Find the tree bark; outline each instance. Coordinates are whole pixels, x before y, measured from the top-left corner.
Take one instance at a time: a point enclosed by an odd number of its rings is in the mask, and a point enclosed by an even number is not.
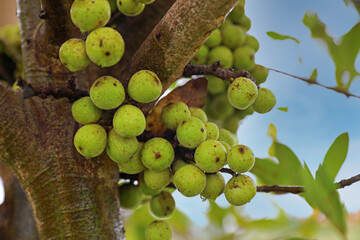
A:
[[[142,69],[147,69],[156,73],[161,80],[164,91],[174,82],[181,77],[185,66],[191,59],[197,51],[215,29],[221,25],[228,13],[239,0],[209,0],[205,1],[199,0],[190,1],[186,0],[177,0],[165,15],[150,34],[134,55],[127,70],[123,73],[121,77],[125,86],[133,74]],[[157,101],[146,104],[138,104],[144,113],[148,113]],[[128,99],[132,104],[136,105],[137,103]]]
[[[77,152],[73,145],[73,137],[79,126],[71,116],[71,103],[66,99],[55,99],[51,96],[44,100],[37,97],[23,100],[21,91],[14,91],[0,83],[0,146],[0,157],[14,172],[32,205],[40,239],[124,239],[124,230],[121,219],[117,187],[118,175],[118,166],[104,154],[96,158],[86,159]],[[140,69],[154,70],[163,82],[164,90],[181,75],[185,66],[214,29],[220,25],[227,13],[236,4],[237,0],[196,0],[192,1],[178,0],[157,25],[134,55],[128,68],[124,72],[121,80],[126,83],[130,75]],[[22,39],[22,51],[24,63],[25,79],[34,86],[66,86],[68,77],[75,76],[78,86],[87,90],[92,80],[88,70],[73,74],[63,67],[58,58],[58,50],[61,44],[70,37],[84,37],[75,28],[68,16],[71,1],[67,0],[54,1],[48,0],[41,0],[42,9],[47,12],[49,19],[39,20],[40,2],[36,0],[18,0],[18,5]],[[156,20],[160,18],[169,5],[165,0],[159,0],[162,11],[149,13],[154,14],[149,26],[154,25]],[[141,44],[137,41],[131,48],[132,53]],[[145,113],[149,111],[154,103],[142,108]],[[125,30],[131,28],[123,26]]]

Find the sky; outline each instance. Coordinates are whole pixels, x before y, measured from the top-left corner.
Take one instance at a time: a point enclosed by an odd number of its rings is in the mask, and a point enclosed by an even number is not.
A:
[[[312,85],[300,81],[271,71],[264,86],[273,91],[277,99],[277,107],[288,107],[289,112],[283,112],[276,109],[266,114],[254,114],[242,122],[238,130],[239,143],[249,146],[257,157],[268,157],[267,152],[272,140],[265,135],[271,122],[277,127],[278,141],[287,145],[292,149],[301,161],[306,162],[313,174],[323,159],[328,149],[337,136],[344,132],[348,132],[350,139],[348,155],[346,160],[338,174],[336,181],[359,174],[360,164],[360,125],[358,120],[360,116],[360,99],[346,97],[338,93]],[[353,7],[344,5],[343,0],[305,0],[301,1],[277,0],[272,1],[264,0],[247,0],[245,6],[245,12],[251,20],[252,24],[249,34],[255,36],[260,43],[260,48],[256,55],[256,62],[267,67],[287,72],[302,77],[309,77],[314,68],[318,68],[318,81],[329,86],[336,86],[334,62],[329,56],[324,45],[312,38],[309,30],[303,25],[302,20],[307,10],[318,13],[319,17],[327,26],[328,33],[337,39],[349,30],[359,21],[359,16]],[[255,219],[275,217],[278,212],[277,205],[283,208],[288,215],[299,217],[308,217],[313,213],[312,209],[300,196],[289,194],[276,196],[268,193],[258,193],[252,201],[243,207],[245,214]],[[198,197],[186,198],[175,192],[177,208],[186,213],[199,225],[205,225],[207,221],[205,213],[209,205]],[[360,202],[356,196],[360,196],[360,182],[339,191],[341,199],[348,211],[353,212],[360,210]],[[292,36],[300,40],[300,45],[290,40],[280,41],[272,39],[265,34],[268,30]],[[358,78],[349,89],[352,93],[360,95],[360,82]],[[222,194],[215,202],[224,207],[229,205]],[[356,64],[358,71],[360,70],[360,59]],[[301,57],[302,63],[298,62]]]
[[[300,160],[306,162],[313,174],[324,157],[327,150],[338,135],[344,132],[349,132],[350,142],[348,156],[337,177],[336,181],[359,174],[360,164],[360,125],[357,121],[360,117],[360,99],[346,97],[335,92],[315,86],[310,86],[298,80],[271,71],[268,78],[264,85],[275,93],[277,100],[277,107],[288,107],[289,112],[283,112],[275,109],[270,113],[262,115],[256,113],[241,123],[238,132],[239,143],[249,146],[257,157],[268,157],[267,152],[272,140],[265,135],[268,127],[271,122],[277,127],[279,141],[289,146],[296,154]],[[256,62],[265,66],[287,72],[298,76],[309,77],[314,68],[318,68],[318,81],[329,86],[335,86],[334,65],[324,46],[310,37],[310,32],[302,23],[302,18],[307,10],[317,12],[320,18],[328,27],[328,32],[335,37],[339,37],[348,31],[360,18],[354,8],[346,6],[342,0],[304,0],[300,1],[290,0],[246,0],[245,11],[253,23],[249,33],[257,38],[260,43],[260,48],[256,56]],[[276,217],[278,211],[275,205],[282,207],[288,215],[300,217],[307,217],[312,214],[312,210],[302,198],[291,194],[278,196],[262,193],[258,193],[250,203],[243,207],[246,214],[255,219]],[[208,203],[201,200],[199,196],[191,198],[184,197],[176,191],[174,195],[178,209],[186,213],[196,224],[204,226],[207,222],[205,214],[208,208]],[[351,186],[339,191],[341,199],[349,212],[360,211],[360,202],[356,196],[360,196],[360,182]],[[299,45],[290,40],[280,41],[274,40],[266,35],[266,31],[273,31],[295,37],[301,41]],[[349,91],[360,95],[360,81],[356,80]],[[229,206],[222,194],[216,201],[220,206]],[[3,196],[0,183],[0,203]],[[360,69],[360,59],[355,65]],[[302,63],[298,62],[301,56]]]

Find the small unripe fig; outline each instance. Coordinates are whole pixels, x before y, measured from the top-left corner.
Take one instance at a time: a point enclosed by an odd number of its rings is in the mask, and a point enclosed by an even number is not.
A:
[[[258,84],[258,85],[265,82],[268,76],[269,72],[267,68],[261,65],[257,65],[257,63],[251,70],[250,72],[253,78],[256,80],[256,84]]]
[[[168,222],[157,220],[147,226],[145,230],[145,239],[148,240],[171,240],[172,238],[172,231],[171,227]]]
[[[240,46],[244,44],[246,39],[246,34],[244,30],[239,26],[235,25],[230,25],[222,29],[223,43],[223,44],[231,49],[235,49],[235,48]]]
[[[222,41],[221,31],[219,29],[215,29],[205,43],[205,45],[209,48],[213,48],[220,45]]]
[[[235,135],[234,135],[229,131],[225,129],[221,128],[219,131],[219,136],[218,141],[223,141],[229,144],[231,148],[233,145],[237,144],[237,139]]]
[[[205,126],[203,122],[197,118],[193,117],[190,117],[190,118],[181,122],[177,128],[176,132],[177,138],[180,144],[185,147],[188,148],[193,149],[200,145],[201,142],[205,141],[206,137],[206,130]]]
[[[80,39],[72,38],[63,43],[59,50],[59,58],[66,68],[73,72],[79,71],[82,70],[87,67],[90,62],[90,60],[87,55],[86,52],[85,47],[85,43],[84,41]]]
[[[181,194],[187,197],[192,197],[197,195],[201,193],[204,189],[206,185],[206,176],[197,166],[190,164],[187,165],[182,167],[176,171],[173,177],[173,182],[175,186]]]
[[[252,50],[253,48],[255,52],[257,52],[259,48],[259,44],[258,40],[254,37],[250,35],[247,35],[246,38],[245,45],[246,45],[252,48]]]
[[[248,78],[242,77],[238,77],[240,78],[237,78],[232,82],[228,88],[227,95],[229,101],[232,106],[238,109],[242,110],[247,108],[252,104],[253,104],[258,95],[258,90],[256,85],[253,81]]]
[[[182,160],[178,159],[175,159],[171,166],[172,171],[174,171],[174,172],[181,168],[182,167],[188,164]]]
[[[117,4],[119,11],[123,14],[127,16],[136,16],[140,14],[141,14],[145,7],[145,4],[141,3],[140,1],[134,0],[117,0]]]
[[[138,144],[138,147],[135,154],[128,160],[127,161],[118,163],[119,171],[128,174],[136,174],[142,172],[145,168],[142,163],[141,161],[140,154],[144,143],[140,142]]]
[[[192,118],[193,117],[195,117],[202,121],[203,123],[207,122],[207,116],[205,112],[200,108],[192,107],[189,108]]]
[[[138,136],[144,132],[146,125],[146,120],[144,115],[142,111],[138,108],[132,105],[122,105],[116,112],[113,119],[113,125],[114,129],[118,135],[125,137],[134,137]]]
[[[171,173],[169,169],[170,168],[167,168],[161,171],[156,171],[148,169],[147,168],[144,172],[144,180],[147,186],[152,189],[159,190],[160,190],[167,186],[171,181]]]
[[[203,191],[200,195],[203,197],[207,199],[214,200],[224,192],[225,186],[225,182],[224,178],[220,172],[213,174],[206,174],[206,186]]]
[[[241,18],[244,16],[244,3],[240,1],[233,9],[229,14],[229,18],[235,23],[240,23]]]
[[[97,28],[102,27],[107,24],[111,16],[111,8],[109,2],[106,0],[75,0],[72,4],[70,12],[73,23],[83,32],[87,31],[91,31]]]
[[[224,149],[225,147],[227,154],[231,148],[229,144],[227,142],[223,141],[219,141],[224,147]]]
[[[232,51],[227,47],[225,46],[217,46],[210,51],[208,60],[208,64],[212,64],[217,61],[220,61],[220,67],[223,68],[232,68],[234,59]]]
[[[92,158],[100,155],[104,150],[106,146],[107,136],[105,129],[99,125],[95,124],[90,124],[82,127],[77,131],[74,137],[74,144],[78,152],[85,157],[90,158]]]
[[[171,216],[175,209],[175,201],[171,194],[172,193],[170,193],[166,191],[162,191],[161,193],[157,195],[152,197],[151,201],[149,206],[151,211],[154,215],[155,217],[162,218],[166,218]]]
[[[140,203],[142,199],[143,196],[141,191],[139,187],[136,186],[131,183],[125,183],[119,187],[119,193],[120,205],[122,208],[133,209],[137,207]]]
[[[251,201],[251,200],[256,194],[256,185],[252,178],[246,175],[239,175],[231,178],[226,184],[224,193],[226,198],[229,203],[236,206],[240,206],[245,204]]]
[[[235,112],[235,116],[236,116],[240,119],[244,119],[246,116],[251,115],[254,113],[254,110],[252,106],[249,106],[249,107],[243,110],[239,110]]]
[[[185,103],[181,102],[173,102],[168,104],[162,108],[161,117],[162,120],[168,129],[172,130],[176,130],[176,127],[177,129],[179,123],[191,117],[191,115],[190,111],[188,107]]]
[[[202,45],[199,50],[198,50],[193,58],[192,57],[191,63],[198,65],[206,64],[207,63],[208,53],[209,55],[209,50],[207,46],[206,45]]]
[[[234,145],[230,150],[227,155],[227,159],[229,167],[235,172],[240,173],[244,173],[250,170],[254,166],[255,162],[255,157],[251,149],[244,145]]]
[[[141,154],[141,159],[145,167],[152,170],[157,171],[161,171],[169,167],[170,167],[175,155],[174,150],[171,144],[166,140],[162,138],[153,138],[145,142]]]
[[[251,28],[251,22],[249,18],[245,15],[243,15],[238,23],[241,26],[247,31]]]
[[[161,188],[160,190],[156,189],[153,189],[148,186],[147,185],[144,179],[144,175],[141,179],[140,186],[140,188],[143,194],[151,196],[154,196],[160,193],[161,192]]]
[[[222,30],[226,27],[230,25],[234,25],[233,24],[232,20],[228,17],[227,17],[219,28],[221,30]]]
[[[109,4],[110,4],[111,12],[112,13],[114,13],[117,9],[118,11],[117,4],[117,0],[108,0]]]
[[[259,91],[258,95],[255,101],[252,106],[255,111],[262,114],[265,113],[269,112],[272,110],[276,103],[276,99],[275,96],[269,89],[265,88],[260,88]]]
[[[104,76],[97,79],[92,86],[90,90],[90,97],[92,101],[97,107],[101,109],[108,110],[116,108],[120,106],[123,102],[125,98],[125,93],[122,83],[116,79],[110,76]]]
[[[124,41],[120,33],[113,29],[108,27],[102,27],[104,28],[99,28],[93,31],[87,36],[86,43],[86,52],[91,61],[100,67],[109,67],[114,65],[119,62],[122,57],[124,53],[125,45]]]
[[[81,124],[86,125],[86,124],[95,123],[100,119],[102,114],[102,110],[95,106],[90,98],[91,97],[84,97],[74,102],[72,106],[72,114],[75,120]]]
[[[233,54],[234,62],[234,68],[237,70],[251,70],[255,65],[255,50],[248,46],[242,46],[237,48],[236,48]]]
[[[227,95],[225,93],[217,96],[211,101],[207,109],[208,109],[208,114],[211,118],[218,119],[222,120],[227,118],[228,116],[232,115],[234,111],[234,107],[229,103]]]
[[[160,80],[157,75],[153,72],[148,70],[141,70],[134,74],[131,78],[129,82],[127,91],[130,97],[136,101],[142,103],[146,103],[151,102],[157,99],[160,95],[162,91],[162,85]]]
[[[235,134],[236,134],[237,130],[239,126],[239,121],[242,119],[236,115],[233,115],[229,117],[224,121],[224,127],[231,132]]]
[[[106,149],[106,151],[109,157],[114,161],[118,163],[124,162],[129,160],[136,152],[138,147],[138,142],[136,138],[136,137],[127,138],[125,137],[119,136],[114,130],[113,128],[109,133]]]
[[[207,132],[206,139],[207,140],[211,140],[209,139],[216,140],[219,138],[219,131],[218,127],[215,123],[207,122],[204,124],[206,128],[206,134]]]
[[[202,170],[208,173],[214,173],[220,170],[226,163],[226,150],[224,146],[219,142],[215,140],[207,140],[203,142],[196,148],[196,150],[194,156],[195,161],[197,166]]]
[[[225,91],[226,87],[226,86],[225,82],[221,79],[213,76],[207,75],[206,77],[208,81],[208,84],[207,88],[208,92],[215,95]]]

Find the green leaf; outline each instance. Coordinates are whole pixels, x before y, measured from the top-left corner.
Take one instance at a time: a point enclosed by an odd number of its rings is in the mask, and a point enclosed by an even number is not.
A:
[[[254,166],[251,171],[254,174],[265,184],[274,185],[274,184],[287,185],[302,185],[302,174],[303,168],[299,160],[289,147],[279,143],[273,142],[273,148],[275,157],[278,159],[278,163],[277,163],[270,159],[261,159],[257,158]]]
[[[336,187],[332,180],[329,176],[326,171],[318,171],[316,181],[313,177],[309,169],[305,163],[305,170],[303,174],[303,180],[305,191],[304,195],[307,202],[314,208],[318,208],[328,219],[331,223],[339,232],[343,236],[345,236],[347,231],[346,220],[346,213],[344,207],[341,203]]]
[[[273,39],[278,40],[285,40],[289,39],[294,41],[298,44],[301,42],[297,39],[293,37],[287,35],[283,35],[275,32],[270,31],[266,33],[268,34],[267,35]]]
[[[349,143],[349,138],[348,133],[344,133],[339,136],[338,136],[330,147],[326,154],[322,165],[321,164],[317,172],[326,171],[328,175],[332,182],[334,182],[336,176],[341,167],[345,160],[347,155]]]
[[[280,171],[280,170],[277,163],[270,159],[265,158],[265,159],[256,158],[255,164],[251,170],[249,171],[252,173],[256,175],[259,180],[265,184],[271,185],[280,184],[281,184],[287,180],[287,175]]]
[[[309,79],[315,82],[317,81],[317,76],[318,72],[317,74],[317,68],[315,68],[312,73]]]
[[[232,213],[236,220],[238,225],[242,228],[245,229],[255,229],[264,231],[265,230],[272,230],[278,228],[283,229],[285,225],[286,226],[287,226],[291,225],[291,221],[286,215],[284,211],[280,207],[279,209],[279,213],[277,217],[276,218],[268,219],[250,220],[248,217],[244,216],[238,212],[235,208],[232,208]]]
[[[288,112],[288,107],[278,107],[277,109],[284,112]]]
[[[351,84],[356,77],[360,75],[357,71],[355,67],[355,61],[358,54],[360,50],[360,23],[357,23],[349,32],[342,36],[341,40],[337,44],[333,38],[327,34],[326,29],[326,25],[319,19],[317,14],[308,11],[305,15],[303,19],[303,24],[310,29],[312,37],[319,39],[326,44],[330,56],[334,62],[335,66],[335,75],[337,83],[338,88],[345,90],[348,90]]]
[[[290,148],[285,145],[278,143],[275,144],[276,157],[279,161],[279,166],[282,172],[286,173],[288,176],[288,183],[285,184],[291,184],[295,185],[303,183],[302,182],[301,172],[303,171],[303,168],[299,160],[292,150]]]

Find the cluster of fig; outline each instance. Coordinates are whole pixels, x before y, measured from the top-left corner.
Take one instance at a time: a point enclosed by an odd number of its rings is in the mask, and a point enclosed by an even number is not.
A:
[[[188,107],[184,102],[174,102],[167,105],[162,109],[161,118],[168,129],[176,131],[176,138],[180,146],[190,150],[194,150],[194,161],[184,161],[180,159],[176,159],[172,165],[173,176],[172,181],[177,190],[183,195],[187,197],[193,197],[200,194],[200,196],[206,199],[214,200],[223,193],[230,204],[238,206],[242,205],[248,202],[255,196],[256,188],[254,181],[248,176],[243,174],[251,169],[255,162],[254,153],[246,146],[237,144],[237,140],[235,136],[225,129],[219,129],[216,124],[207,121],[207,115],[202,109],[198,108]],[[237,173],[226,183],[220,171],[227,164],[233,172]]]
[[[143,173],[138,190],[131,190],[127,188],[137,189],[137,186],[127,183],[121,186],[123,194],[122,206],[133,207],[140,203],[142,194],[153,196],[151,200],[150,207],[153,214],[158,217],[168,217],[175,207],[175,202],[166,188],[171,182],[181,194],[187,197],[193,197],[199,195],[206,199],[214,200],[224,192],[229,202],[234,205],[242,205],[250,201],[256,193],[256,186],[249,176],[241,174],[250,170],[255,162],[254,154],[247,146],[237,144],[235,136],[225,129],[219,129],[217,125],[208,121],[205,112],[199,108],[188,107],[184,102],[172,102],[163,107],[160,117],[168,129],[176,132],[176,138],[180,147],[194,152],[194,161],[185,161],[176,156],[173,145],[167,139],[156,137],[150,139],[140,146],[138,152],[128,161],[118,163],[120,172],[131,174]],[[225,186],[225,180],[219,171],[227,164],[236,174]],[[126,193],[137,191],[138,201],[130,200]],[[158,210],[163,207],[162,211]]]
[[[83,32],[90,32],[85,40],[74,38],[67,40],[61,47],[59,51],[59,56],[61,61],[69,70],[73,72],[82,70],[88,66],[91,61],[100,67],[109,67],[114,65],[120,61],[124,53],[125,45],[124,41],[120,33],[112,28],[108,27],[103,27],[110,21],[111,13],[118,9],[121,13],[127,16],[135,16],[140,14],[144,9],[146,4],[154,3],[154,0],[75,0],[72,4],[70,12],[72,22]]]
[[[210,119],[214,120],[217,124],[229,130],[235,134],[239,125],[239,121],[255,112],[262,113],[267,113],[273,108],[276,102],[275,96],[269,89],[263,88],[259,88],[256,86],[265,82],[268,75],[268,69],[260,65],[255,63],[255,54],[259,48],[259,44],[256,38],[246,33],[251,28],[251,21],[245,14],[244,9],[245,1],[241,0],[230,13],[222,25],[212,33],[208,39],[195,55],[191,61],[194,64],[210,64],[220,60],[222,68],[233,68],[236,70],[248,70],[251,74],[255,81],[256,85],[244,79],[234,81],[233,85],[229,87],[229,83],[213,76],[206,76],[208,80],[208,98],[205,110]],[[235,96],[233,86],[240,85],[244,85],[249,91],[242,89],[238,92],[241,95],[247,94],[250,98],[250,104],[244,104],[234,103],[233,98],[228,95]]]
[[[119,188],[120,194],[120,203],[123,208],[133,209],[145,202],[144,198],[149,201],[149,210],[155,218],[159,219],[149,225],[146,231],[146,237],[150,233],[153,225],[159,224],[165,229],[169,229],[169,225],[163,219],[170,218],[175,209],[175,201],[171,194],[176,188],[183,196],[192,197],[199,195],[204,199],[215,200],[223,193],[230,204],[238,206],[248,203],[256,194],[256,186],[252,178],[244,174],[252,168],[255,162],[254,154],[247,146],[238,144],[235,136],[226,129],[219,129],[217,125],[207,121],[207,115],[202,109],[188,106],[182,102],[171,102],[162,108],[161,118],[166,127],[176,135],[171,140],[159,137],[152,138],[140,144],[136,152],[129,160],[118,162],[120,172],[125,174],[134,175],[138,182],[122,182]],[[227,164],[234,174],[232,178],[226,183],[220,171]],[[179,148],[194,155],[192,159],[185,159],[174,150]],[[146,239],[156,239],[150,237]]]
[[[123,104],[125,97],[125,91],[121,82],[116,78],[109,76],[103,76],[96,80],[90,89],[89,97],[84,97],[76,101],[72,106],[72,113],[75,120],[79,123],[83,125],[76,133],[74,139],[74,144],[79,153],[88,158],[92,158],[98,156],[105,150],[110,159],[118,163],[129,161],[141,148],[142,145],[138,142],[136,137],[142,134],[145,129],[146,123],[145,117],[142,111],[134,105],[127,104]],[[162,91],[162,87],[161,82],[156,74],[148,70],[141,70],[136,73],[130,78],[127,90],[128,95],[137,102],[146,103],[153,101],[159,97]],[[113,118],[112,125],[108,130],[108,134],[102,125],[96,124],[102,117],[103,110],[116,110]]]

